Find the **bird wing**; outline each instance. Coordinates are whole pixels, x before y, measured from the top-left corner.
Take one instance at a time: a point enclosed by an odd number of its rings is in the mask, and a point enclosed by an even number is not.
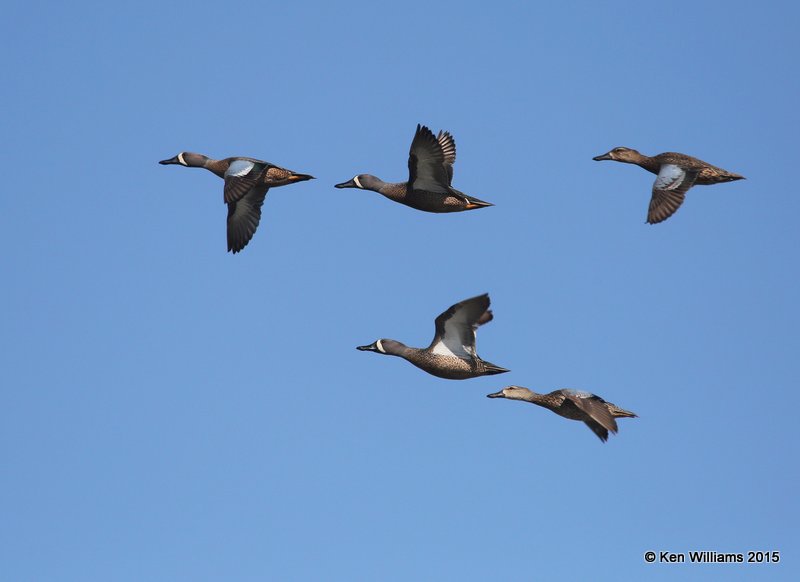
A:
[[[580,410],[589,416],[590,420],[583,421],[603,440],[607,440],[608,435],[607,430],[616,433],[618,429],[616,422],[603,399],[592,394],[566,390],[561,393],[568,399]]]
[[[241,251],[251,240],[259,224],[261,216],[261,208],[269,188],[265,186],[255,186],[239,199],[228,203],[227,230],[227,236],[228,250],[234,253]]]
[[[453,356],[465,359],[477,358],[475,345],[476,339],[476,331],[478,327],[492,320],[493,316],[489,309],[490,301],[488,293],[460,302],[452,306],[435,319],[436,334],[430,347],[435,354]]]
[[[266,164],[255,160],[237,159],[231,162],[228,167],[223,176],[225,181],[224,188],[224,200],[226,204],[238,201],[255,187],[263,171]]]
[[[683,202],[686,191],[692,187],[699,174],[699,170],[690,170],[674,164],[663,164],[653,184],[652,195],[648,211],[647,222],[651,224],[662,222],[674,214]]]
[[[454,139],[450,133],[446,131],[440,131],[437,136],[437,140],[441,147],[444,155],[444,164],[448,177],[448,185],[451,185],[453,174],[453,165],[456,159],[456,147]]]
[[[599,437],[601,441],[606,442],[608,439],[608,430],[598,423],[592,420],[585,420],[584,423]]]
[[[449,154],[455,160],[455,149],[453,141],[452,152],[446,155],[441,142],[436,138],[429,128],[418,124],[416,132],[410,148],[408,164],[409,168],[409,183],[410,189],[444,194],[450,192],[449,184],[452,176],[452,171],[448,172],[446,159]],[[452,170],[452,163],[449,168]]]

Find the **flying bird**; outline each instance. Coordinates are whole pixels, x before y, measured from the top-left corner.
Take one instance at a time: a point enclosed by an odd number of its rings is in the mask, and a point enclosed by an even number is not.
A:
[[[615,418],[624,417],[638,417],[635,413],[620,408],[591,393],[568,389],[561,389],[545,394],[539,394],[521,386],[508,386],[500,391],[486,396],[490,398],[503,398],[528,402],[544,407],[567,419],[583,421],[603,442],[607,441],[609,431],[616,433],[618,429]]]
[[[624,147],[617,147],[606,153],[592,158],[596,161],[610,160],[637,165],[652,173],[657,175],[652,190],[652,195],[647,216],[647,223],[654,224],[664,221],[677,211],[683,202],[687,191],[694,185],[708,185],[744,179],[744,176],[727,171],[685,154],[668,152],[651,157],[642,154],[635,150]]]
[[[310,175],[297,173],[264,161],[243,157],[232,157],[219,160],[215,160],[201,154],[186,152],[182,152],[172,158],[160,161],[159,164],[166,165],[174,164],[189,167],[204,168],[224,179],[224,202],[228,205],[227,228],[227,243],[229,252],[238,253],[246,246],[252,238],[259,224],[261,216],[261,208],[269,188],[312,179]]]
[[[441,131],[436,137],[429,128],[418,124],[411,146],[408,159],[409,177],[408,182],[388,183],[370,174],[359,174],[349,181],[334,185],[338,188],[355,188],[375,191],[392,200],[419,210],[436,213],[456,212],[492,206],[492,204],[467,195],[452,187],[453,167],[456,157],[455,141],[449,132]]]
[[[358,350],[402,357],[419,368],[435,376],[448,379],[464,379],[503,373],[509,370],[482,360],[476,353],[476,328],[494,319],[492,313],[489,309],[490,301],[488,293],[456,303],[435,319],[435,335],[429,347],[425,348],[412,348],[392,339],[380,339],[370,345],[358,346]]]

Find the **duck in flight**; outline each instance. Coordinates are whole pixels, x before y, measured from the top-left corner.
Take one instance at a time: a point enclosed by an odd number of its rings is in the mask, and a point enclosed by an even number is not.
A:
[[[435,337],[428,348],[412,348],[392,339],[381,339],[369,345],[356,347],[362,351],[370,351],[403,358],[419,368],[435,376],[448,379],[464,379],[503,373],[509,370],[482,360],[476,353],[476,328],[494,319],[492,313],[489,309],[490,301],[488,293],[456,303],[435,319]]]
[[[615,418],[624,417],[638,417],[635,413],[620,408],[591,393],[568,389],[561,389],[545,394],[539,394],[521,386],[508,386],[498,392],[486,395],[490,398],[503,398],[528,402],[544,407],[565,418],[582,421],[604,442],[607,441],[609,431],[616,433],[618,429]]]
[[[730,172],[688,155],[672,152],[662,153],[652,157],[646,156],[633,149],[622,147],[617,147],[604,154],[594,157],[595,161],[611,160],[626,163],[635,164],[656,175],[647,216],[647,223],[654,224],[661,222],[672,216],[683,203],[686,192],[694,185],[708,185],[744,179],[744,176]]]
[[[453,167],[456,157],[456,145],[450,132],[440,131],[436,137],[429,128],[418,124],[411,146],[408,159],[409,177],[408,182],[388,183],[370,174],[359,174],[349,181],[334,185],[338,188],[355,188],[376,191],[391,200],[419,210],[436,213],[456,212],[492,206],[492,204],[467,195],[452,187]]]
[[[251,240],[260,222],[262,205],[270,187],[276,187],[312,179],[310,175],[297,173],[264,161],[245,157],[232,157],[219,160],[215,160],[201,154],[186,152],[182,152],[172,158],[160,161],[161,166],[174,164],[189,167],[204,168],[224,179],[224,202],[228,205],[227,228],[227,236],[228,252],[239,253]]]

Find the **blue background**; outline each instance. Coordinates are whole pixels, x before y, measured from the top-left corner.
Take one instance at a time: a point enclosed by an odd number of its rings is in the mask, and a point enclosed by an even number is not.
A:
[[[797,579],[798,534],[798,195],[798,4],[789,2],[523,3],[92,3],[63,4],[7,2],[2,21],[4,182],[0,223],[2,250],[0,562],[9,581],[674,579]],[[453,186],[497,206],[448,216],[417,212],[369,192],[331,188],[361,172],[404,181],[408,148],[417,122],[453,132],[459,149]],[[496,319],[478,333],[478,352],[512,373],[459,382],[436,379],[400,360],[354,350],[381,337],[427,346],[436,316],[458,300],[489,291]],[[242,254],[226,254],[222,182],[211,173],[155,163],[185,150],[215,156],[252,155],[319,179],[269,191],[259,231]],[[653,176],[638,168],[590,159],[620,144],[651,154],[678,150],[748,177],[746,181],[692,189],[678,214],[659,226],[644,225]],[[584,426],[528,404],[484,398],[510,383],[545,392],[562,387],[588,390],[638,414],[604,445]],[[745,552],[750,549],[782,551],[780,565],[649,565],[641,558],[646,550]]]

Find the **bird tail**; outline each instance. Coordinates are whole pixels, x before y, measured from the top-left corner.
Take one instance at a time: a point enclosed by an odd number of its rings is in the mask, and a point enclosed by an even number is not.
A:
[[[638,415],[630,411],[625,410],[620,408],[613,404],[610,409],[611,412],[614,417],[631,417],[635,418],[639,416]]]
[[[485,361],[482,361],[484,369],[484,375],[492,375],[504,373],[511,370],[496,365]]]
[[[466,209],[474,209],[492,206],[495,204],[490,203],[468,195],[463,195],[467,202]]]
[[[746,179],[745,177],[739,174],[728,172],[718,177],[720,182],[728,182]]]
[[[312,176],[307,174],[301,174],[293,173],[288,179],[293,182],[305,181],[307,180],[316,179]]]

